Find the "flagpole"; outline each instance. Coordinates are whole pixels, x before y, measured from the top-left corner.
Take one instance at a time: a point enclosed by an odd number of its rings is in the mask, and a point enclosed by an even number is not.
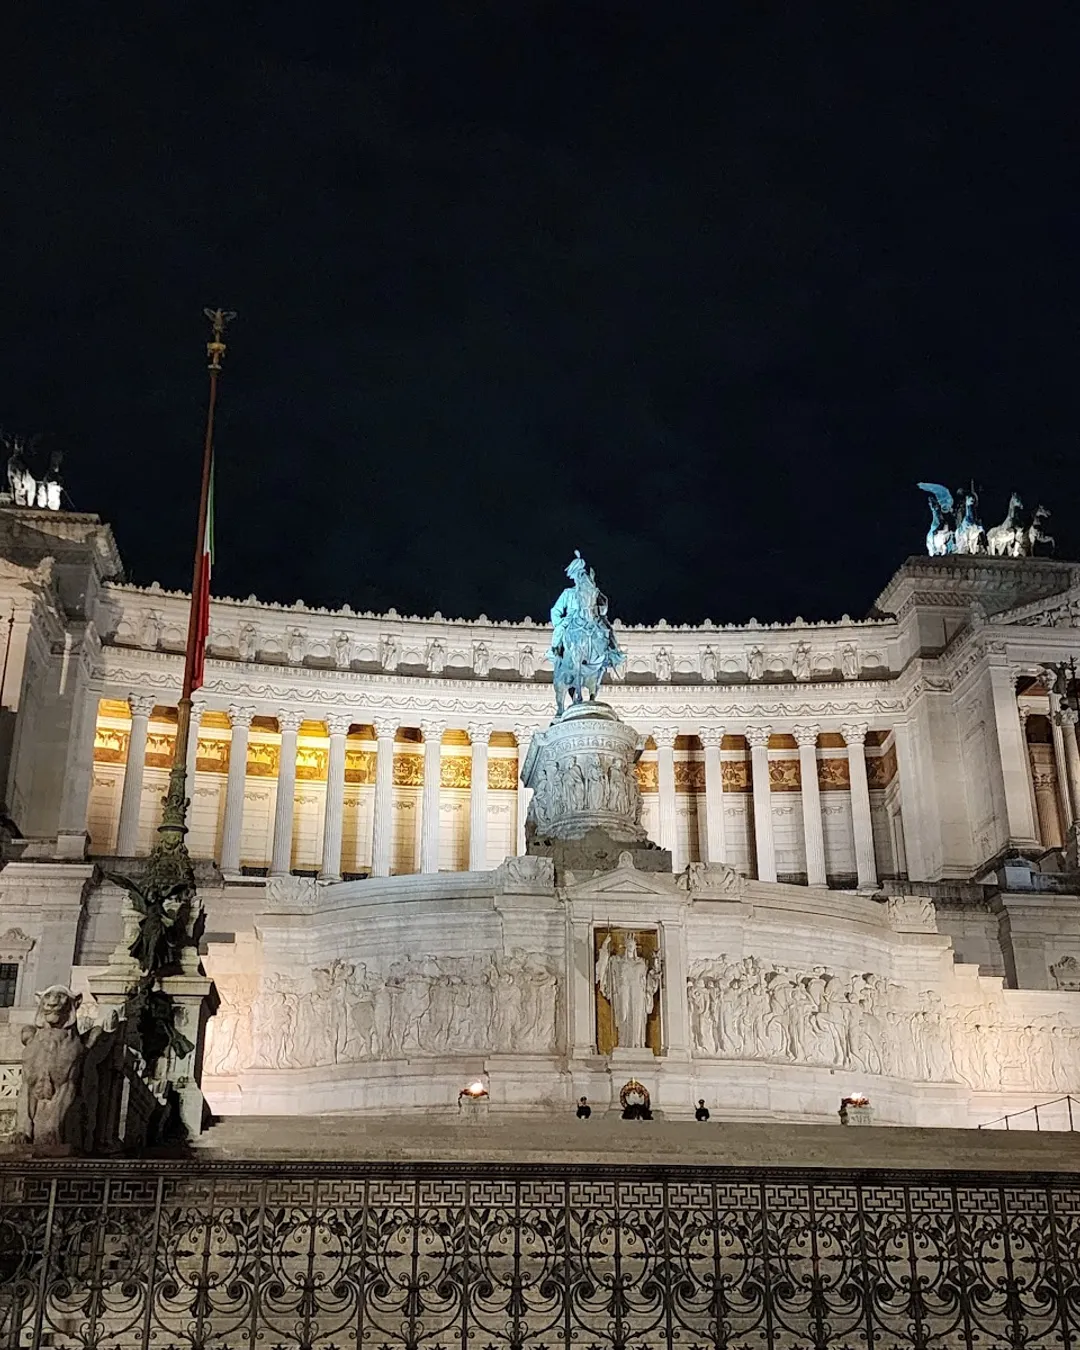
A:
[[[174,849],[181,845],[187,830],[186,818],[188,803],[186,777],[187,755],[190,734],[192,695],[199,654],[201,606],[205,585],[206,552],[205,544],[213,464],[213,440],[219,375],[226,350],[224,338],[225,327],[235,316],[234,312],[207,308],[204,312],[212,327],[212,339],[207,345],[209,388],[191,594],[182,689],[177,711],[177,730],[167,795],[164,799],[159,835],[163,836],[161,844]]]

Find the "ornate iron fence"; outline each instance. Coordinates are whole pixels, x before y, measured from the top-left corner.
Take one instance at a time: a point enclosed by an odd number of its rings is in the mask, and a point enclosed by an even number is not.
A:
[[[542,1166],[241,1164],[115,1162],[0,1167],[0,1347],[202,1348],[206,1347],[473,1350],[783,1348],[1066,1347],[1080,1343],[1080,1177]]]

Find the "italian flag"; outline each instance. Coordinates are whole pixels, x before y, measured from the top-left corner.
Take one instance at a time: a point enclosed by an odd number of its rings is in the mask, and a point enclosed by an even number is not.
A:
[[[192,690],[200,688],[204,681],[205,654],[209,631],[210,605],[210,584],[214,547],[214,466],[212,461],[211,466],[205,528],[195,607],[196,632],[192,682]]]

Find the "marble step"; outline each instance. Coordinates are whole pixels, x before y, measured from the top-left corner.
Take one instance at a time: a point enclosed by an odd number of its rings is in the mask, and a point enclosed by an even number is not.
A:
[[[606,1115],[589,1120],[537,1118],[459,1120],[450,1118],[352,1117],[339,1115],[303,1117],[237,1116],[223,1118],[202,1135],[196,1146],[198,1152],[212,1158],[359,1161],[459,1161],[466,1162],[773,1167],[821,1167],[1080,1172],[1080,1133],[887,1127],[855,1128],[838,1125],[741,1124],[655,1120],[630,1122]]]

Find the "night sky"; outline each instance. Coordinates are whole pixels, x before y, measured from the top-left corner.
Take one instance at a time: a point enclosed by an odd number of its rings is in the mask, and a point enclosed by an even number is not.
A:
[[[1077,61],[1075,6],[616,3],[189,3],[21,5],[7,16],[0,287],[0,425],[62,450],[73,503],[112,522],[132,581],[188,588],[205,395],[203,305],[235,308],[218,425],[216,594],[459,616],[545,616],[575,546],[595,568],[616,615],[630,622],[815,618],[864,613],[903,557],[921,550],[929,516],[915,480],[981,483],[987,526],[1003,518],[1010,489],[1049,506],[1060,555],[1080,550]]]

